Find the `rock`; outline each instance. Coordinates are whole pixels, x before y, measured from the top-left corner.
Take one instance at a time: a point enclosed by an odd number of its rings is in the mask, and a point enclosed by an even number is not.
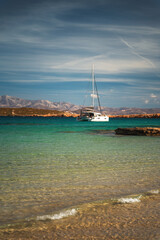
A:
[[[160,136],[160,128],[144,127],[145,128],[138,127],[134,127],[136,128],[119,128],[115,130],[115,133],[118,135],[131,135],[146,136]]]

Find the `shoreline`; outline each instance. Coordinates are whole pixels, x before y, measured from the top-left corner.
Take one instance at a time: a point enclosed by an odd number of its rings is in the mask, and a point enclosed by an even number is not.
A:
[[[41,217],[13,225],[12,224],[0,228],[0,239],[4,240],[13,239],[61,239],[101,239],[120,239],[127,240],[134,239],[153,240],[160,239],[160,231],[159,227],[160,223],[160,194],[159,190],[155,190],[142,194],[126,196],[118,199],[113,199],[83,204],[63,211],[58,214],[49,215]]]
[[[71,117],[75,118],[79,116],[79,115],[80,114],[68,111],[49,110],[45,109],[24,108],[0,108],[0,116],[13,117]],[[113,115],[112,115],[108,113],[106,114],[110,117],[108,118],[160,118],[160,113],[144,114],[131,114],[125,115],[127,114],[121,115],[123,114]]]

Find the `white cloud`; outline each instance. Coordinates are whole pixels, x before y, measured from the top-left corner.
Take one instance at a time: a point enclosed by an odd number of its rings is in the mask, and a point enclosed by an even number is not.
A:
[[[149,102],[149,100],[147,98],[145,101],[145,104],[148,104]]]
[[[142,25],[138,23],[137,19],[134,20],[135,25],[129,26],[130,23],[120,18],[114,18],[106,15],[100,16],[92,15],[92,6],[94,10],[95,0],[90,9],[87,1],[69,1],[66,5],[66,1],[52,1],[51,6],[49,1],[44,1],[29,10],[26,14],[21,14],[7,17],[6,21],[1,29],[0,44],[1,55],[0,58],[0,69],[2,73],[3,82],[31,83],[41,83],[69,81],[88,81],[87,74],[90,76],[91,69],[93,62],[95,65],[95,73],[99,81],[109,82],[110,95],[117,94],[118,98],[122,99],[122,90],[124,94],[133,98],[135,96],[147,104],[153,103],[157,104],[159,100],[158,95],[158,89],[160,90],[159,78],[160,74],[160,62],[159,58],[160,52],[160,44],[159,40],[160,34],[160,27],[157,25],[148,24],[148,17],[146,15],[147,22],[143,21]],[[124,88],[120,91],[116,92],[115,88],[116,83],[126,83]],[[80,13],[82,9],[90,14],[83,17]],[[99,1],[98,4],[110,3],[108,1]],[[119,13],[119,7],[116,12]],[[123,18],[122,11],[120,15]],[[86,76],[82,77],[81,73]]]
[[[157,96],[156,95],[152,93],[150,96],[152,98],[157,98]]]
[[[159,104],[160,102],[160,97],[152,93],[153,94],[148,95],[150,96],[145,100],[145,104],[150,104],[148,103],[155,104]]]

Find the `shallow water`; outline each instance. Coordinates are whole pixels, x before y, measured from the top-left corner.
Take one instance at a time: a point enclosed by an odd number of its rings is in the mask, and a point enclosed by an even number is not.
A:
[[[1,211],[0,224],[11,223],[18,220],[55,213],[60,210],[75,206],[82,203],[122,196],[129,194],[139,193],[159,188],[159,175],[160,165],[159,160],[160,152],[159,148],[160,144],[160,137],[126,136],[116,136],[112,133],[104,134],[100,131],[94,130],[113,130],[118,127],[151,126],[160,127],[160,119],[110,119],[109,123],[78,122],[73,118],[62,118],[0,117],[0,184],[1,188],[0,193],[0,201]]]

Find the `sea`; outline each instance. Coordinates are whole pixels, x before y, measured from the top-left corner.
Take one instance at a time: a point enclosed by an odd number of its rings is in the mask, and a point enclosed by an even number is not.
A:
[[[149,191],[158,191],[160,184],[160,137],[146,136],[125,136],[115,135],[114,130],[119,127],[160,127],[160,119],[130,118],[110,118],[110,122],[78,122],[75,118],[43,117],[0,117],[0,221],[0,225],[14,224],[21,221],[39,220],[46,216],[57,216],[61,213],[76,209],[79,205],[92,202],[101,201],[108,199],[122,198],[128,195],[143,193]]]

